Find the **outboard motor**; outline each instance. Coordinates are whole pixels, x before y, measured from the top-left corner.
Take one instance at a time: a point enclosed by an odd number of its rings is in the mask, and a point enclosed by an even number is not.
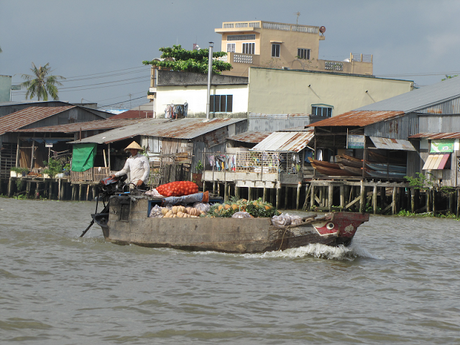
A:
[[[97,198],[96,209],[94,214],[92,214],[92,220],[90,224],[83,232],[80,236],[82,238],[95,222],[102,228],[104,233],[109,230],[106,226],[108,221],[109,203],[108,203],[110,196],[111,196],[117,193],[123,193],[125,185],[124,181],[127,179],[127,175],[123,175],[117,178],[107,177],[101,180],[98,185],[100,192]],[[98,207],[99,201],[102,201],[104,207],[102,211],[98,212]]]
[[[126,181],[127,175],[122,175],[121,177],[115,178],[107,177],[101,180],[98,186],[101,191],[100,195],[101,195],[103,200],[107,200],[110,196],[115,194],[118,193],[122,193],[124,190],[125,182],[124,184],[125,179]]]

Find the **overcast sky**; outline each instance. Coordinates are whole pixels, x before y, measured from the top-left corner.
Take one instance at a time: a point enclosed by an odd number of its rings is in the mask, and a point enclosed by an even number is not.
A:
[[[31,62],[39,66],[49,63],[53,74],[67,77],[59,89],[60,100],[72,102],[95,102],[107,108],[128,108],[147,103],[146,94],[149,86],[150,68],[141,63],[160,56],[159,48],[179,43],[183,48],[192,49],[194,42],[205,48],[212,40],[219,51],[221,36],[213,31],[227,21],[260,20],[295,24],[299,11],[298,24],[326,27],[325,40],[320,42],[319,58],[341,61],[349,57],[350,52],[374,55],[374,76],[412,80],[419,86],[440,82],[444,75],[460,74],[460,1],[420,0],[240,0],[72,0],[0,0],[0,46],[3,51],[0,55],[0,74],[13,76],[13,84],[22,83],[21,74],[30,74]],[[25,91],[13,91],[13,101],[25,100]]]

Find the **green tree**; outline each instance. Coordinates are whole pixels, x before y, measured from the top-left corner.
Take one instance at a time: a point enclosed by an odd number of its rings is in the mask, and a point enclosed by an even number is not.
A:
[[[49,75],[52,71],[48,63],[42,67],[37,68],[33,62],[31,70],[33,73],[33,75],[29,75],[23,74],[22,78],[27,80],[21,84],[21,86],[27,88],[26,98],[32,99],[36,96],[39,101],[42,100],[47,101],[49,95],[55,100],[59,100],[58,94],[58,90],[57,85],[61,86],[63,84],[58,81],[65,78],[61,76]]]
[[[208,69],[209,49],[191,50],[186,50],[181,47],[181,45],[173,45],[173,47],[164,47],[159,49],[162,53],[161,58],[165,60],[142,61],[144,65],[150,65],[175,71],[183,71],[201,73],[207,73]],[[217,59],[213,59],[212,68],[214,73],[219,74],[223,71],[229,70],[232,68],[231,64],[221,61]],[[228,54],[225,52],[213,52],[213,58],[219,58]]]

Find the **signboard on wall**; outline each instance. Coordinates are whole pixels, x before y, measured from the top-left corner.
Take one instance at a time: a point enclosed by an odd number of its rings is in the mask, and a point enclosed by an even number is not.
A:
[[[432,153],[453,152],[454,150],[454,144],[455,140],[453,139],[451,140],[445,139],[443,140],[432,140],[431,142],[430,149],[430,153]]]
[[[350,149],[364,149],[365,137],[364,135],[348,135],[347,140],[347,148]]]

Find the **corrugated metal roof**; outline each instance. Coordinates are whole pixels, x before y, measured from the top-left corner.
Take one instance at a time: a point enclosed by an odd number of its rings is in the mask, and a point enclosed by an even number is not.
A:
[[[250,150],[257,151],[266,151],[289,152],[299,152],[307,146],[314,136],[314,131],[308,132],[277,132],[273,133]]]
[[[460,139],[460,132],[447,132],[443,133],[420,133],[410,136],[409,139],[418,139],[423,138],[431,140],[450,139]]]
[[[244,132],[240,134],[234,135],[228,138],[228,140],[230,140],[248,143],[252,143],[256,144],[259,143],[270,135],[273,132],[263,132],[247,131],[249,132]]]
[[[109,131],[77,141],[70,143],[109,143],[141,135],[146,136],[167,138],[182,139],[186,140],[195,138],[223,127],[247,120],[242,118],[214,119],[207,121],[202,118],[185,118],[176,120],[162,119],[151,119],[132,125],[119,128]]]
[[[143,132],[142,135],[167,138],[186,139],[192,139],[226,126],[228,126],[239,122],[248,121],[244,118],[217,118],[207,121],[202,118],[185,118],[172,121],[169,121],[149,129]]]
[[[362,127],[386,120],[395,117],[404,115],[404,111],[350,111],[345,113],[310,124],[309,127],[317,127],[340,126],[355,126]]]
[[[450,156],[450,154],[437,154],[435,155],[429,155],[422,169],[423,170],[443,170]]]
[[[362,111],[402,111],[406,113],[415,111],[452,99],[460,97],[460,77],[453,78],[431,85],[422,87],[388,99],[374,103],[355,109],[353,110]]]
[[[376,147],[380,149],[397,150],[412,151],[416,151],[416,150],[413,146],[408,140],[398,139],[394,139],[378,137],[373,137],[371,136],[370,138]]]
[[[137,118],[135,119],[144,118],[153,118],[153,110],[129,110],[110,117],[112,119],[124,119]]]
[[[60,113],[76,107],[77,106],[68,106],[46,107],[32,106],[16,112],[0,117],[0,135],[5,134],[3,133],[14,131],[21,128]]]
[[[22,132],[45,133],[73,133],[81,131],[98,130],[109,129],[121,127],[131,125],[139,122],[143,122],[150,119],[115,119],[111,118],[106,120],[98,120],[85,122],[81,122],[51,126],[42,127],[26,129],[18,129],[13,132]]]

